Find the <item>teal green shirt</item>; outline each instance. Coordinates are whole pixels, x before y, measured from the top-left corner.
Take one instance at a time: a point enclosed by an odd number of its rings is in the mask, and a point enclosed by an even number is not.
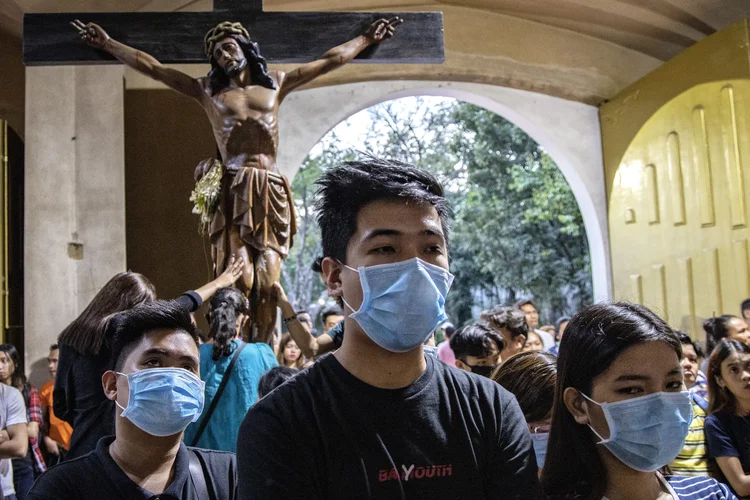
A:
[[[232,452],[236,452],[236,441],[240,425],[250,407],[256,402],[258,383],[264,373],[278,364],[271,348],[266,343],[249,343],[242,351],[235,365],[222,395],[213,413],[196,446],[200,448]],[[205,401],[203,415],[195,422],[189,425],[185,433],[184,440],[187,445],[191,445],[198,428],[214,397],[234,353],[214,361],[212,357],[213,344],[200,345],[200,375],[205,384]],[[236,340],[232,342],[236,350],[241,342]]]

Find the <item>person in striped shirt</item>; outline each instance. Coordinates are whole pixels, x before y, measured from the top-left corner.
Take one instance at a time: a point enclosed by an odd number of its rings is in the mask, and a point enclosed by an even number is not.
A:
[[[681,362],[683,346],[674,331],[660,318],[644,306],[622,302],[597,304],[582,310],[571,319],[559,350],[558,371],[547,452],[541,478],[545,492],[551,500],[737,500],[727,486],[709,477],[666,476],[658,472],[676,457],[682,447],[692,419],[692,399],[684,384]]]
[[[693,389],[696,385],[699,371],[700,359],[702,355],[702,349],[684,332],[677,331],[676,333],[682,345],[682,357],[681,364],[685,384],[690,392],[693,406],[693,416],[683,448],[673,462],[669,464],[671,471],[676,474],[686,476],[715,476],[717,472],[715,461],[708,456],[704,427],[708,406],[708,402]]]

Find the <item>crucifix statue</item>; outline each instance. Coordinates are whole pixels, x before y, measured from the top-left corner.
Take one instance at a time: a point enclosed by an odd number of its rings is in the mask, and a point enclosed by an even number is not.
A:
[[[115,59],[197,101],[208,115],[221,158],[203,161],[194,172],[199,184],[213,186],[218,198],[204,215],[212,248],[215,272],[220,273],[232,255],[244,259],[245,265],[239,286],[250,297],[255,330],[254,340],[268,342],[275,326],[276,305],[271,285],[279,279],[281,261],[287,256],[295,230],[295,215],[289,184],[276,165],[278,146],[278,108],[288,93],[357,58],[378,62],[439,63],[444,59],[441,13],[314,13],[263,12],[261,0],[214,0],[214,12],[132,13],[85,13],[109,28],[112,36],[95,23],[72,22],[81,39],[100,51],[84,50],[61,27],[79,14],[27,14],[24,18],[24,62],[28,65],[107,63]],[[212,68],[206,77],[196,79],[162,64],[205,62],[207,58]],[[271,71],[245,26],[270,50],[269,62],[304,63],[291,72]],[[406,19],[408,28],[381,48],[379,43],[393,36],[397,26]],[[195,41],[196,32],[204,32],[208,28],[201,51]],[[326,44],[331,45],[338,45],[319,56]]]
[[[389,20],[381,19],[371,24],[364,34],[329,50],[319,59],[303,65],[288,73],[280,71],[269,72],[258,46],[240,23],[225,21],[212,28],[204,37],[204,51],[211,65],[209,76],[195,79],[177,70],[165,67],[153,57],[113,39],[99,25],[77,21],[72,23],[83,40],[93,47],[106,51],[128,66],[197,101],[205,109],[222,159],[201,162],[194,175],[199,182],[206,175],[215,175],[219,194],[216,207],[210,207],[209,235],[216,276],[222,272],[232,256],[245,262],[238,284],[254,306],[251,320],[257,329],[257,340],[267,341],[276,323],[276,304],[272,285],[280,279],[281,262],[288,254],[296,228],[292,196],[288,181],[279,171],[276,162],[278,147],[278,109],[284,98],[297,88],[328,72],[343,66],[365,49],[392,36],[401,18],[395,17]]]

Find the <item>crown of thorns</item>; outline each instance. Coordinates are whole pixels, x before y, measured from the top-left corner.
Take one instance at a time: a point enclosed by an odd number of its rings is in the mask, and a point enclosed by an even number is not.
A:
[[[247,30],[238,22],[234,23],[232,22],[226,21],[219,24],[207,32],[204,38],[204,48],[206,56],[210,59],[215,43],[222,39],[232,35],[241,35],[250,40],[250,36]]]

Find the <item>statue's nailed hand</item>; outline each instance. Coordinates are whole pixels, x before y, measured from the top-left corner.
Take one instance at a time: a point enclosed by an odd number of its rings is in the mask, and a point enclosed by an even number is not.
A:
[[[403,23],[403,18],[395,17],[391,19],[380,19],[371,24],[364,36],[373,42],[377,43],[392,37],[394,35],[396,26]]]
[[[110,38],[108,34],[98,25],[94,23],[89,23],[84,25],[81,21],[76,19],[75,21],[70,23],[74,28],[78,30],[80,38],[92,47],[103,49],[106,43]]]

